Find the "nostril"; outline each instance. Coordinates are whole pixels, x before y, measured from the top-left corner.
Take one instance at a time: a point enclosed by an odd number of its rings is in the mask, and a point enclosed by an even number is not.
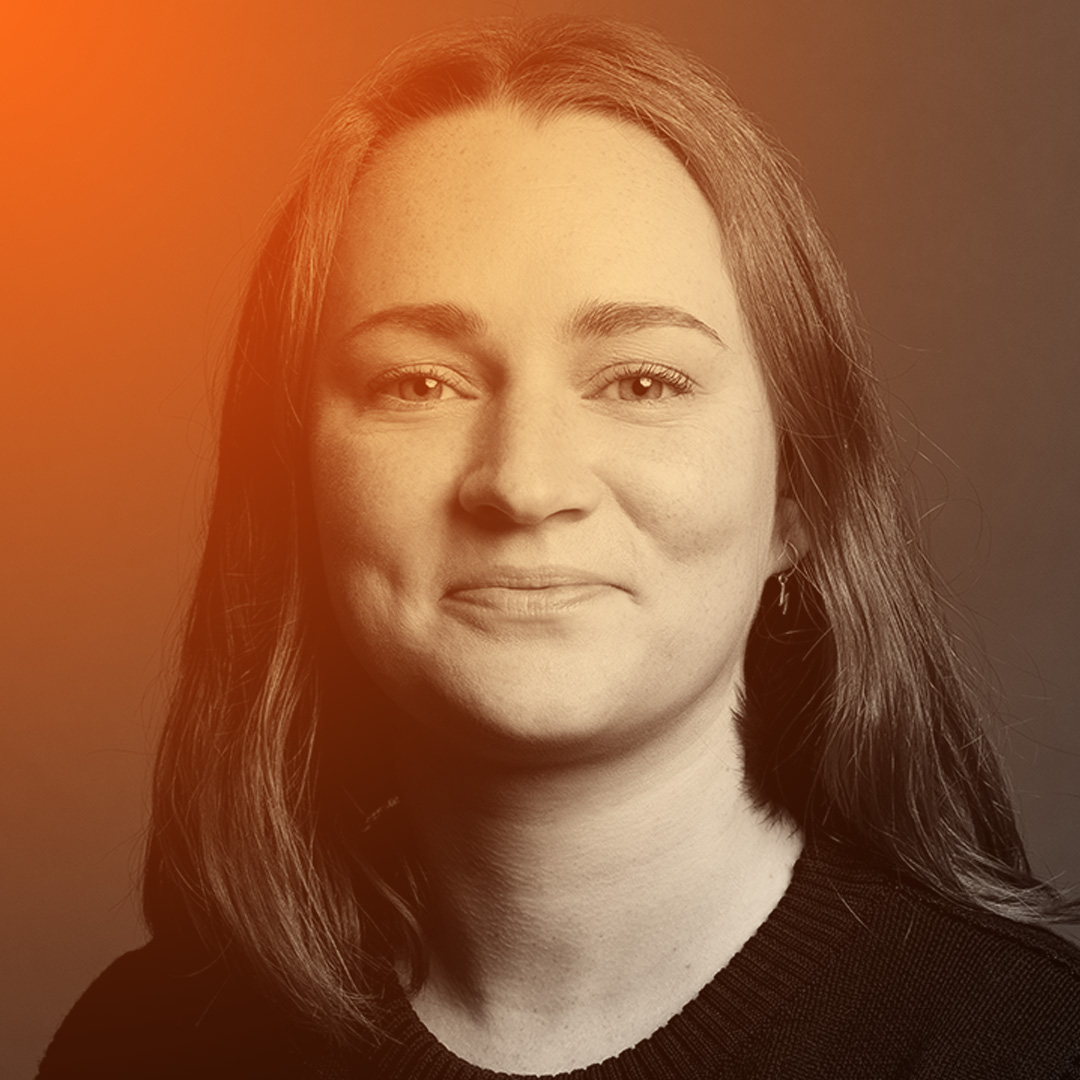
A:
[[[583,418],[559,394],[533,385],[529,393],[519,392],[494,400],[484,419],[475,429],[471,460],[461,477],[458,493],[461,508],[487,528],[533,527],[555,516],[573,517],[589,513],[599,500],[600,488],[594,469],[589,430],[583,428]]]
[[[458,493],[458,500],[463,510],[488,527],[533,526],[556,516],[575,517],[589,514],[599,499],[599,484],[583,454],[555,454],[548,451],[541,455],[531,455],[529,460],[504,455],[477,463],[462,479]]]
[[[560,480],[536,475],[526,478],[510,478],[504,474],[492,473],[484,474],[479,471],[465,480],[459,492],[459,502],[465,511],[487,527],[523,526],[536,525],[556,515],[581,515],[590,509],[590,501],[586,494],[586,485],[573,483],[565,473]]]
[[[504,509],[492,504],[484,504],[465,508],[467,515],[476,527],[486,532],[496,533],[531,527],[537,524],[536,520],[525,518],[518,514],[511,513]]]

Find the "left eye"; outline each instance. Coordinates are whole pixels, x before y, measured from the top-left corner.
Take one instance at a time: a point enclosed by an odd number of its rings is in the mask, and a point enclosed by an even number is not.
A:
[[[602,387],[597,396],[625,401],[650,401],[679,396],[691,392],[694,386],[689,378],[676,371],[635,370],[613,371],[608,383]]]
[[[672,387],[655,376],[647,375],[636,375],[617,379],[614,385],[621,400],[640,400],[657,399],[673,391]]]

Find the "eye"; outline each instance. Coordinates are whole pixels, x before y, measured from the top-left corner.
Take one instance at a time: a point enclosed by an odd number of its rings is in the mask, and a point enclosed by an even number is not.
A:
[[[677,371],[655,365],[639,366],[626,366],[608,374],[609,381],[597,392],[596,397],[617,399],[623,401],[651,401],[678,396],[692,392],[693,383],[688,377]]]
[[[623,400],[632,400],[655,399],[662,397],[665,391],[670,392],[671,388],[655,376],[639,375],[632,377],[625,377],[618,380],[616,384],[619,398]]]
[[[393,389],[402,400],[411,401],[429,401],[441,399],[448,388],[445,383],[430,375],[413,375],[399,380],[393,385]]]
[[[373,397],[392,404],[421,405],[466,396],[453,385],[452,380],[445,371],[421,370],[399,370],[388,372],[373,384],[371,391]]]

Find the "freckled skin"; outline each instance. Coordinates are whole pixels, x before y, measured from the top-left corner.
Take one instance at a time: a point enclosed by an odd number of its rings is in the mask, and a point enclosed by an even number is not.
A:
[[[539,124],[509,111],[484,109],[426,121],[384,147],[357,187],[335,257],[316,372],[311,418],[311,468],[326,569],[339,620],[366,670],[415,721],[454,745],[513,760],[567,760],[611,754],[685,722],[729,721],[746,637],[766,577],[784,567],[786,506],[778,509],[776,435],[762,376],[746,338],[710,208],[684,169],[663,145],[632,126],[574,113]],[[651,325],[600,333],[575,333],[574,316],[590,305],[614,303],[674,307],[711,328],[724,344],[687,325]],[[389,322],[354,335],[360,321],[399,305],[454,304],[483,325],[461,335]],[[546,588],[507,586],[497,568],[559,570]]]

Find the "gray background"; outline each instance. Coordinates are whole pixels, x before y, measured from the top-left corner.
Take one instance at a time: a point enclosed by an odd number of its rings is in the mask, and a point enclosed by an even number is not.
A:
[[[1000,729],[1037,867],[1080,884],[1080,734],[1077,727],[1078,567],[1077,353],[1080,342],[1080,6],[1073,0],[745,0],[741,3],[680,0],[505,5],[482,0],[374,5],[338,0],[197,0],[149,5],[128,1],[17,7],[0,44],[5,147],[0,174],[3,393],[0,726],[0,1074],[27,1077],[61,1016],[95,973],[142,937],[133,902],[151,743],[160,715],[171,645],[193,563],[211,439],[206,384],[224,352],[240,279],[262,216],[284,184],[303,138],[329,104],[384,50],[412,32],[460,14],[561,9],[605,12],[649,22],[695,48],[727,74],[736,93],[797,156],[864,308],[926,513],[926,528],[940,567],[992,661],[1005,723]]]

